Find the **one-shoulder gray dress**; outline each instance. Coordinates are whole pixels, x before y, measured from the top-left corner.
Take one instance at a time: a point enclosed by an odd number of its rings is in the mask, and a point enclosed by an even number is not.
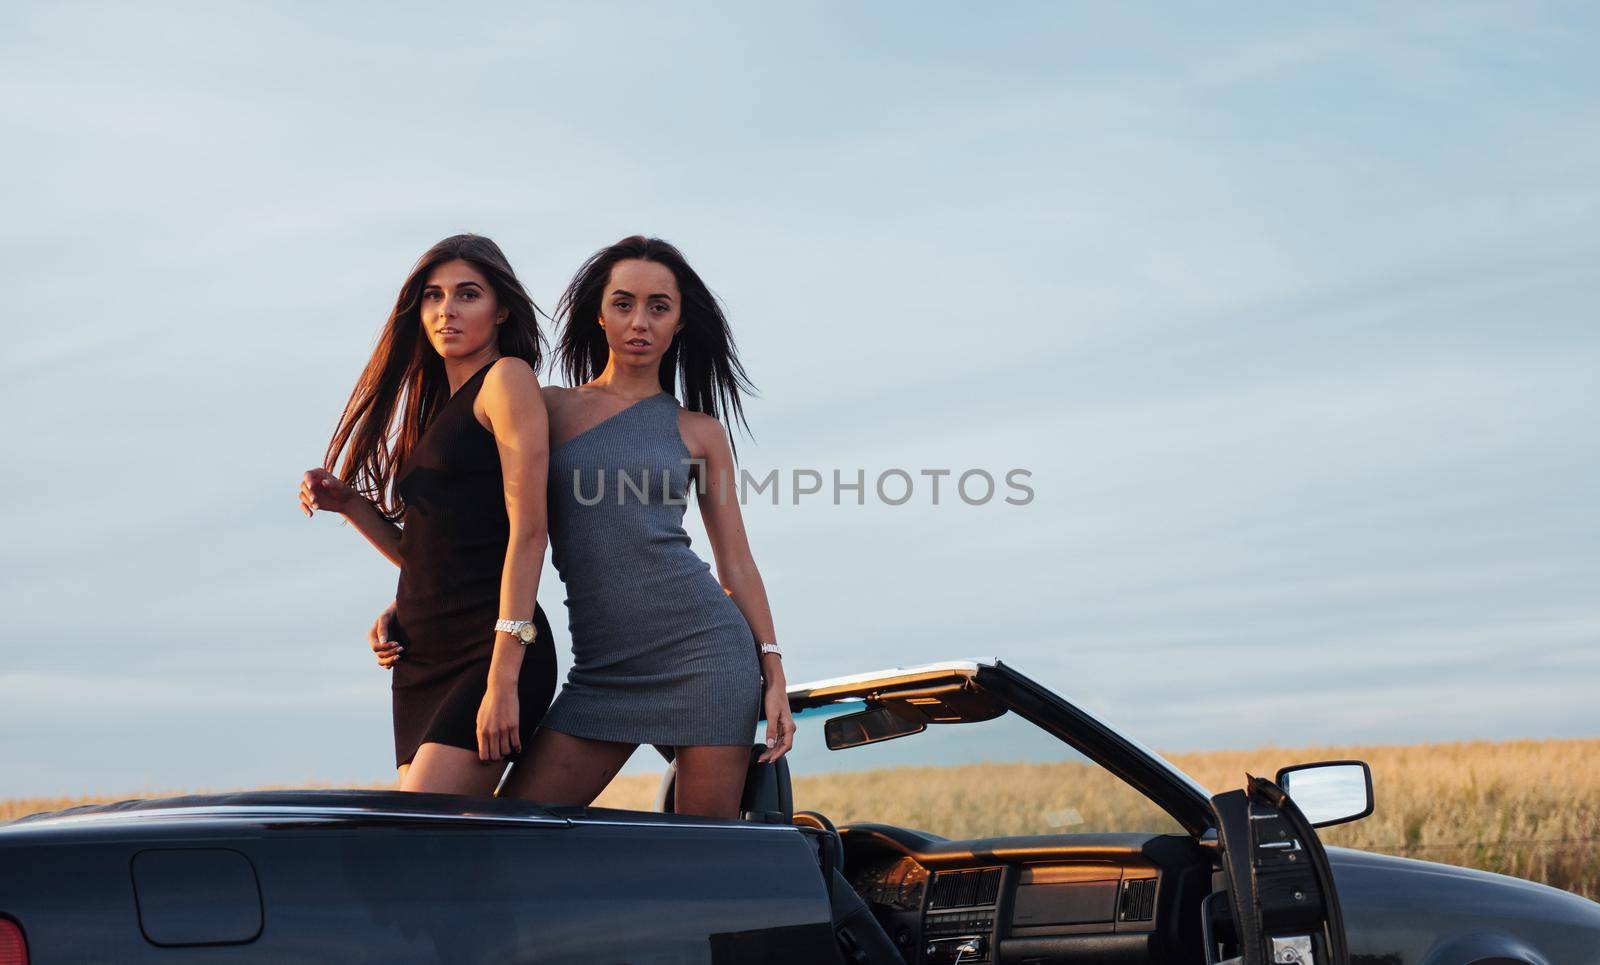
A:
[[[544,717],[542,726],[578,737],[665,746],[752,745],[761,701],[761,679],[755,639],[745,618],[692,547],[682,523],[689,492],[690,456],[678,429],[679,406],[674,395],[663,393],[642,399],[552,450],[549,463],[549,530],[552,561],[564,583],[574,661],[562,689]]]

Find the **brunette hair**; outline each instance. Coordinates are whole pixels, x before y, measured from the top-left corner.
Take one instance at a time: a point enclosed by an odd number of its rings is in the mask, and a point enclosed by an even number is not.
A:
[[[660,362],[659,381],[663,390],[679,397],[686,408],[713,416],[731,428],[736,422],[748,434],[740,395],[754,393],[754,388],[737,356],[734,339],[720,303],[676,247],[661,239],[634,235],[598,251],[580,267],[558,302],[555,317],[561,326],[555,350],[558,365],[571,385],[582,385],[603,372],[610,355],[600,319],[605,287],[616,262],[635,259],[664,264],[674,275],[681,295],[680,318],[683,327],[674,337]]]
[[[372,354],[347,403],[326,452],[323,465],[331,472],[342,454],[341,480],[372,501],[381,514],[393,521],[401,517],[405,506],[397,490],[397,476],[422,434],[450,395],[442,359],[423,335],[420,314],[421,291],[434,268],[454,260],[465,260],[485,276],[494,292],[497,308],[509,310],[506,320],[498,325],[497,338],[500,355],[520,357],[538,371],[546,342],[537,322],[540,312],[516,276],[502,250],[489,237],[461,233],[438,242],[420,257],[403,283]]]

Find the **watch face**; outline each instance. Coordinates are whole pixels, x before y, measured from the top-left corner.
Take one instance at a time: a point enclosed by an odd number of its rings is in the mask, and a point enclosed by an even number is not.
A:
[[[525,643],[531,643],[536,637],[536,628],[532,622],[527,622],[518,630],[518,636],[521,641]]]

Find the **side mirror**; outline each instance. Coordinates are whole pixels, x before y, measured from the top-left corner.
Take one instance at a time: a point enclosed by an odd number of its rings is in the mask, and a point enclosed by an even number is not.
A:
[[[1296,765],[1278,770],[1275,782],[1295,803],[1312,826],[1319,828],[1356,820],[1370,815],[1374,809],[1374,795],[1370,769],[1366,761],[1348,760]]]
[[[826,745],[831,750],[839,750],[892,739],[924,731],[927,723],[909,721],[898,716],[885,706],[867,710],[828,719],[824,724]]]

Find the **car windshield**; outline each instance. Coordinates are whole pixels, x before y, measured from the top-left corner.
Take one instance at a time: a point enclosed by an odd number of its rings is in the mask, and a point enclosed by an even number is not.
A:
[[[819,811],[835,823],[872,822],[907,827],[953,839],[1007,835],[1118,832],[1183,833],[1177,821],[1135,789],[1061,741],[1013,713],[978,722],[931,724],[920,733],[840,750],[829,750],[824,737],[824,721],[867,709],[861,700],[850,700],[797,713],[797,736],[789,757],[795,809]]]

